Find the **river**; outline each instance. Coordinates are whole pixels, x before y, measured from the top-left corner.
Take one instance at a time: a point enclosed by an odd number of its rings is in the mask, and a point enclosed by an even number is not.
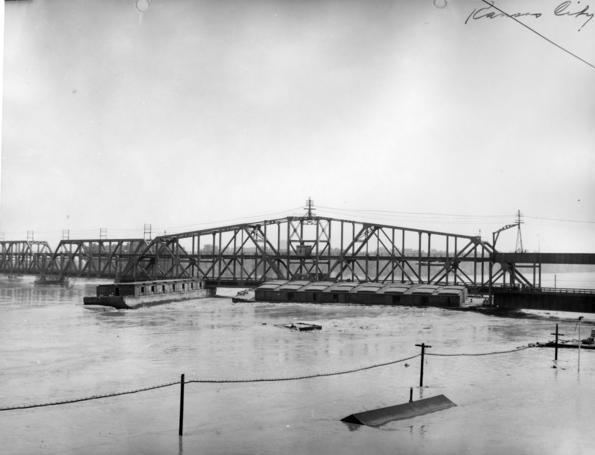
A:
[[[426,454],[595,454],[595,351],[582,351],[579,372],[577,351],[561,350],[557,368],[553,368],[553,349],[533,348],[508,354],[480,356],[426,356],[424,388],[418,388],[420,359],[349,374],[293,381],[231,384],[186,384],[183,439],[178,437],[179,386],[103,399],[56,406],[0,412],[0,432],[3,454],[108,454],[131,453],[156,454],[202,453],[215,454],[319,454],[323,453]],[[128,311],[94,310],[82,307],[82,296],[93,294],[96,283],[76,280],[71,288],[34,286],[30,277],[18,282],[0,281],[0,407],[47,402],[122,391],[176,381],[183,372],[187,379],[243,379],[297,376],[345,370],[398,359],[419,353],[416,343],[430,343],[429,353],[477,353],[506,350],[549,339],[557,322],[567,338],[577,338],[576,313],[536,318],[506,318],[432,308],[258,303],[232,304],[230,290],[221,296]],[[350,414],[409,401],[409,388],[414,386],[414,399],[444,394],[458,407],[388,424],[379,428],[347,426],[339,420]],[[323,326],[321,331],[298,333],[278,326],[291,321],[313,321]],[[595,326],[595,317],[586,314],[580,332],[586,337]],[[577,279],[559,273],[556,279]]]

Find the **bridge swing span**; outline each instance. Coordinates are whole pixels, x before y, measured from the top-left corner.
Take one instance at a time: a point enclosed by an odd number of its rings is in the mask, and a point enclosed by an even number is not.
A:
[[[135,281],[186,278],[199,278],[209,287],[223,286],[234,287],[254,286],[270,280],[315,280],[426,283],[440,285],[466,285],[471,291],[488,292],[493,288],[518,287],[525,289],[542,288],[541,277],[542,264],[595,264],[595,254],[549,253],[500,253],[494,247],[495,240],[491,243],[474,236],[313,215],[311,207],[305,216],[294,216],[158,236],[153,239],[63,239],[53,251],[46,241],[0,241],[0,273],[17,274],[53,275],[63,277],[104,278],[120,281]]]

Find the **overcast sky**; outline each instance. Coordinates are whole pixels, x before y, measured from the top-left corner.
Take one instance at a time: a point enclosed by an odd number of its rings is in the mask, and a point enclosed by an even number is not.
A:
[[[481,0],[449,0],[445,8],[437,8],[431,0],[376,1],[144,0],[32,0],[7,3],[5,12],[3,116],[0,207],[0,229],[7,239],[22,239],[32,229],[37,239],[57,240],[65,227],[76,237],[99,237],[99,227],[106,227],[110,236],[142,237],[143,223],[151,223],[154,230],[171,232],[231,221],[296,213],[309,195],[319,207],[319,214],[455,232],[488,236],[494,229],[513,221],[517,208],[525,215],[524,247],[534,251],[595,251],[595,69],[568,55],[507,17],[485,18]],[[553,13],[560,1],[505,1],[496,4],[510,13],[540,13],[518,19],[595,65],[595,19]],[[579,11],[586,6],[595,14],[595,1],[582,0],[578,9],[574,2],[561,13]],[[502,235],[502,246],[514,247],[514,231]]]

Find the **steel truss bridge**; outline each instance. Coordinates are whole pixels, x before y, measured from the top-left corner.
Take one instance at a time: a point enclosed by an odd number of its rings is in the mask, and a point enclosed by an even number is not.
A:
[[[63,277],[106,278],[121,281],[153,280],[189,277],[201,278],[208,286],[253,286],[273,279],[389,282],[394,281],[436,284],[463,284],[474,290],[488,292],[491,287],[541,288],[542,264],[595,264],[595,253],[500,253],[493,245],[477,236],[473,236],[310,215],[260,221],[158,236],[151,240],[137,239],[106,239],[62,240],[54,251],[45,241],[0,241],[0,273],[48,275]]]

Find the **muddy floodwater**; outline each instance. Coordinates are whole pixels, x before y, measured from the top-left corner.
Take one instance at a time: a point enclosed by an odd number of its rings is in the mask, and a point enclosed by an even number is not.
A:
[[[198,454],[506,454],[594,454],[595,446],[595,351],[581,351],[579,372],[577,350],[560,350],[558,368],[553,368],[553,349],[533,348],[507,354],[479,356],[426,356],[424,387],[419,389],[420,358],[350,374],[281,382],[186,384],[183,437],[178,438],[179,386],[73,404],[0,412],[0,452],[10,454]],[[544,313],[540,318],[507,318],[433,308],[298,304],[232,303],[230,295],[126,311],[83,308],[82,297],[94,293],[95,283],[77,282],[70,288],[36,286],[27,278],[19,282],[0,282],[0,407],[65,400],[122,391],[176,381],[184,372],[186,379],[248,379],[297,376],[347,370],[419,354],[418,342],[433,346],[426,352],[448,354],[500,351],[550,339],[557,321],[566,338],[577,338],[576,314],[567,313],[562,321]],[[349,426],[339,420],[352,413],[407,402],[410,387],[414,387],[414,399],[444,394],[458,406],[440,412],[389,423],[379,428]],[[281,328],[281,324],[300,321],[321,324],[321,331],[299,332]],[[580,330],[584,338],[591,333],[595,319],[586,314]]]

